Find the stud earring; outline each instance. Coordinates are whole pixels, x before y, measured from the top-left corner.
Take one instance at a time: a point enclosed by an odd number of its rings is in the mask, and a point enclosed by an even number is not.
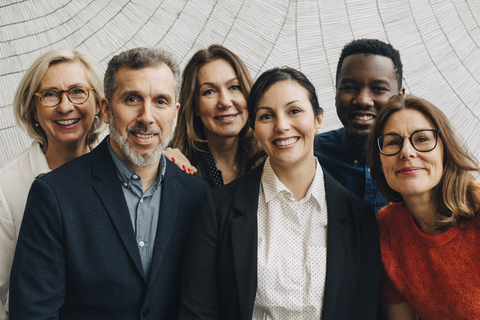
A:
[[[35,127],[38,127],[39,125],[38,121],[35,125]]]

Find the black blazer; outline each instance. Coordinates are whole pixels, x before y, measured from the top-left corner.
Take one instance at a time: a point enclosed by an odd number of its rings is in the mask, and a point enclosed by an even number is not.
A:
[[[185,174],[168,160],[162,187],[162,198],[149,278],[145,276],[132,224],[116,168],[107,148],[108,139],[106,139],[90,153],[70,162],[34,181],[29,194],[12,267],[10,290],[10,319],[127,319],[177,319],[179,294],[181,261],[186,237],[208,185],[203,179]]]
[[[182,276],[180,319],[239,319],[244,320],[251,319],[257,287],[257,210],[260,184],[263,165],[226,186],[209,190],[204,200],[202,213],[196,218],[186,246]],[[327,320],[357,319],[361,320],[376,319],[380,276],[381,260],[377,225],[372,206],[343,187],[324,170],[325,187],[328,212],[327,243],[327,268],[322,319]]]

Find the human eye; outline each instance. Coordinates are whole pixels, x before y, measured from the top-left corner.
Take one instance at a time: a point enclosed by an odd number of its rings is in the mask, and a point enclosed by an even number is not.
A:
[[[293,108],[289,110],[289,114],[293,114],[294,115],[299,113],[303,111],[302,110],[298,108]]]
[[[356,89],[357,88],[353,85],[349,84],[343,84],[341,85],[340,86],[340,90],[343,91],[355,91]]]
[[[232,90],[240,91],[241,89],[240,85],[233,85],[229,88]]]
[[[203,96],[205,96],[213,94],[215,92],[211,89],[206,89],[208,90],[204,90],[202,93]]]
[[[129,96],[125,98],[125,100],[126,104],[131,105],[136,105],[140,103],[140,100],[135,96]]]
[[[372,87],[372,91],[376,93],[385,93],[390,91],[389,88],[380,86],[374,86],[376,87]]]
[[[412,138],[415,143],[425,143],[433,140],[434,139],[433,132],[429,131],[425,131],[423,132],[418,132],[414,134],[413,138]]]
[[[59,97],[59,92],[55,90],[46,90],[44,91],[43,91],[41,95],[42,95],[42,98],[54,98]]]
[[[167,101],[164,100],[164,99],[160,99],[155,102],[158,106],[163,106],[168,105]]]
[[[82,97],[86,95],[87,95],[87,90],[85,88],[81,87],[77,87],[70,89],[68,92],[70,96],[77,97]]]
[[[397,146],[402,144],[402,139],[398,136],[393,136],[389,135],[391,136],[385,136],[384,139],[384,145],[387,146]]]

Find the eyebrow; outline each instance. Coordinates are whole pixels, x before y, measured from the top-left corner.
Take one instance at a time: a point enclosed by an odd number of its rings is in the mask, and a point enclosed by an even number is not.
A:
[[[200,84],[199,87],[200,88],[205,85],[212,86],[216,86],[216,84],[212,82],[204,82]],[[238,81],[238,77],[233,77],[235,78],[232,78],[226,81],[225,83],[229,84],[230,83],[235,82],[233,81]]]
[[[436,130],[438,129],[430,128],[421,128],[413,130],[411,134],[410,135],[414,133],[419,131],[430,130]],[[390,132],[383,133],[383,135],[390,134],[394,134],[402,136],[399,133],[392,131]]]
[[[71,88],[78,87],[88,87],[91,85],[87,85],[82,83],[77,83],[70,85],[67,90],[70,90]],[[54,86],[50,86],[52,87],[40,88],[37,90],[42,91],[52,89],[58,90],[58,87]]]
[[[285,104],[285,108],[286,107],[296,102],[299,102],[303,104],[300,100],[293,100]],[[264,109],[273,110],[273,108],[268,106],[260,106],[262,107],[258,107],[257,110],[258,112],[260,109]]]

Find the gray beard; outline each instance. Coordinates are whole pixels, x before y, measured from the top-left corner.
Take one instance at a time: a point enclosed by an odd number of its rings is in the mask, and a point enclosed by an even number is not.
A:
[[[156,162],[160,157],[164,149],[168,146],[170,142],[173,138],[177,120],[177,112],[175,115],[173,122],[172,129],[170,135],[166,139],[162,141],[154,151],[149,154],[140,154],[133,150],[127,138],[122,137],[119,132],[115,128],[115,119],[112,108],[110,111],[110,121],[109,125],[110,135],[113,140],[124,156],[130,163],[133,167],[144,168],[149,166]],[[144,125],[142,129],[145,132],[153,132],[147,128]],[[134,128],[128,128],[127,132],[137,128],[137,127]],[[156,132],[160,137],[161,133],[161,129],[160,132]]]

